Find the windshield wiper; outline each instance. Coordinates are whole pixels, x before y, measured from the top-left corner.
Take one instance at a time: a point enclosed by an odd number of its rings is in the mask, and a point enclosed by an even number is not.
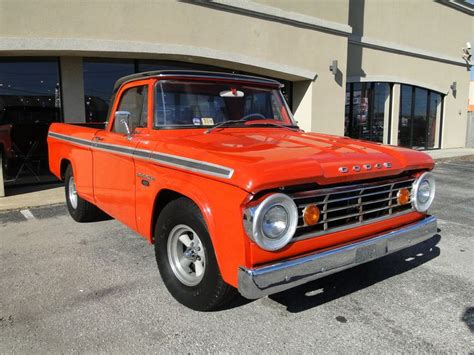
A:
[[[204,134],[207,134],[219,128],[221,128],[251,121],[251,119],[245,118],[247,119],[232,120],[224,121],[205,131]],[[300,127],[293,125],[281,125],[273,123],[267,122],[264,122],[260,123],[256,123],[249,126],[257,126],[259,125],[276,127],[288,129],[294,131],[298,131]],[[257,120],[259,119],[255,119],[253,120]]]
[[[220,123],[211,128],[207,129],[204,133],[205,134],[211,133],[213,131],[219,128],[220,128],[237,124],[246,122],[249,120],[244,119],[240,119],[238,120],[228,120]]]

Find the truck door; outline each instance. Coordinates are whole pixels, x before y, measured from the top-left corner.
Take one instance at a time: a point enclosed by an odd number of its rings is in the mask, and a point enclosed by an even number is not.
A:
[[[133,152],[146,134],[148,110],[148,81],[136,81],[123,86],[118,93],[112,108],[107,129],[97,134],[94,139],[93,159],[94,193],[96,204],[107,213],[136,230],[135,193],[135,187],[136,173]],[[120,117],[128,116],[128,129],[131,134],[127,133],[127,128],[122,119],[116,119],[116,113],[120,111]]]

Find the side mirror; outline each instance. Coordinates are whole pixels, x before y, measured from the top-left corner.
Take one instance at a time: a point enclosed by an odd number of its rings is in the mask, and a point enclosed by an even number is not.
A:
[[[118,124],[117,128],[118,127],[120,127],[120,131],[122,131],[127,134],[128,137],[131,138],[130,121],[131,113],[127,111],[116,111],[115,114],[115,120]]]

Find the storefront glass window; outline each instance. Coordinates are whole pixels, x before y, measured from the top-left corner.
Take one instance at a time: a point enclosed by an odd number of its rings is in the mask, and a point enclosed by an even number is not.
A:
[[[383,136],[385,123],[386,109],[390,94],[390,85],[387,83],[348,83],[346,89],[346,106],[345,129],[345,135],[354,138],[379,142],[383,142]]]
[[[43,58],[2,58],[0,62],[0,152],[4,157],[4,165],[3,170],[7,184],[11,182],[16,183],[42,181],[49,178],[46,138],[50,123],[60,121],[61,113],[61,105],[58,63],[57,59]]]
[[[418,149],[431,149],[440,146],[436,139],[436,135],[438,119],[441,115],[441,106],[442,96],[438,93],[426,89],[408,85],[401,85],[400,112],[398,139],[398,145]]]
[[[195,70],[225,72],[230,72],[240,74],[249,74],[249,73],[234,71],[229,69],[207,65],[165,60],[123,60],[90,58],[85,58],[83,62],[85,100],[86,122],[105,122],[107,118],[113,87],[117,79],[123,76],[138,72],[162,70]],[[292,95],[292,82],[276,79],[286,86],[281,90],[291,109]]]
[[[135,73],[135,65],[133,60],[96,59],[89,59],[85,58],[83,63],[86,121],[87,122],[102,122],[106,121],[110,103],[110,100],[115,82],[121,77]]]

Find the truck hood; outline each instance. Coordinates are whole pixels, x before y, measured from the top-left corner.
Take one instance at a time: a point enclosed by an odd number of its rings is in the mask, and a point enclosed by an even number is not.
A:
[[[434,165],[432,158],[425,153],[408,149],[324,134],[300,132],[277,128],[231,128],[206,134],[202,132],[171,137],[162,135],[157,140],[156,151],[183,157],[228,168],[231,172],[227,178],[219,178],[252,193],[265,189],[307,183],[316,183],[322,185],[387,176],[397,175],[407,170],[424,169],[432,169]]]

